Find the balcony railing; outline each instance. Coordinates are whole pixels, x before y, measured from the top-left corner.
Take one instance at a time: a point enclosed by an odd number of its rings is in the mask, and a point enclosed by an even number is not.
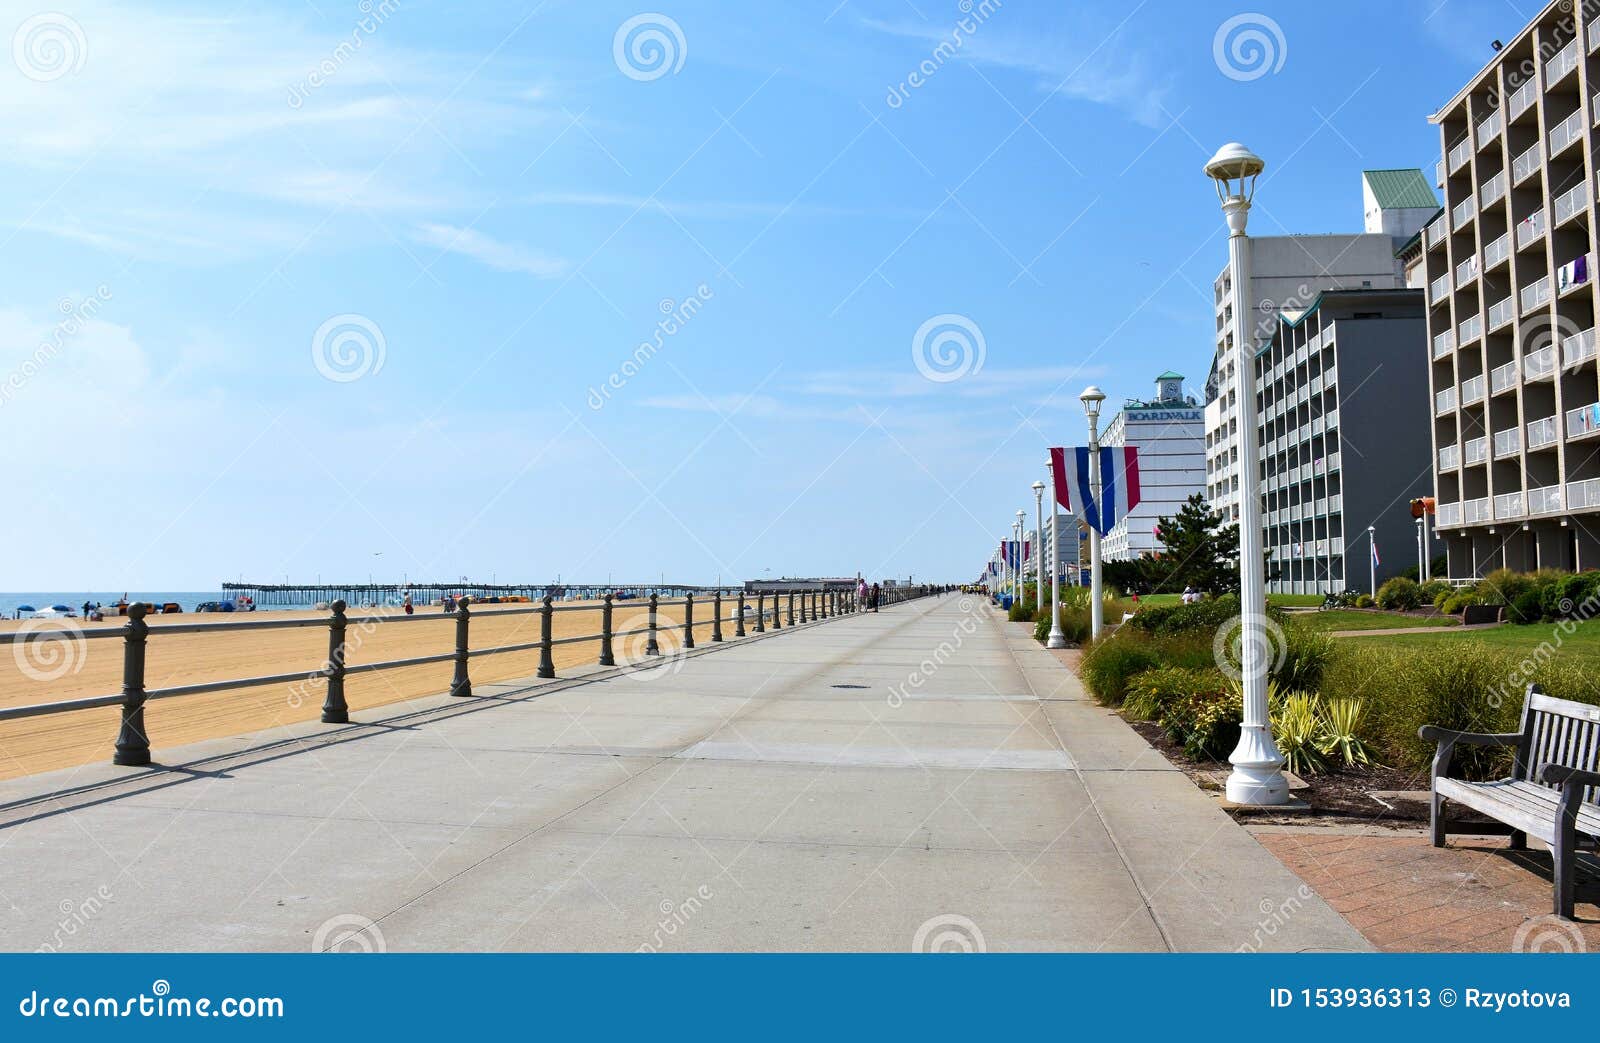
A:
[[[1600,507],[1600,477],[1574,482],[1569,482],[1566,486],[1566,502],[1568,510],[1579,510]],[[1600,21],[1594,24],[1600,25]]]
[[[1451,209],[1452,229],[1459,230],[1471,220],[1475,211],[1475,200],[1469,196]]]
[[[1526,426],[1526,444],[1529,451],[1555,444],[1559,437],[1558,417],[1550,416],[1530,422]]]
[[[1464,135],[1458,142],[1449,149],[1448,154],[1449,171],[1453,174],[1466,164],[1472,153],[1472,144],[1469,135]]]
[[[1559,293],[1564,295],[1580,287],[1587,286],[1592,280],[1595,254],[1591,252],[1560,265],[1556,274],[1556,283]]]
[[[1524,356],[1523,363],[1523,380],[1528,381],[1536,381],[1550,378],[1556,370],[1556,349],[1554,345],[1548,345]]]
[[[1478,264],[1476,256],[1470,256],[1455,268],[1456,283],[1462,286],[1478,276]]]
[[[1503,124],[1500,110],[1497,109],[1486,118],[1477,124],[1475,131],[1475,140],[1480,151],[1495,141]]]
[[[1511,171],[1513,184],[1519,184],[1541,168],[1542,156],[1540,146],[1535,144],[1514,158],[1512,162]]]
[[[1457,339],[1458,345],[1465,345],[1481,337],[1483,328],[1481,316],[1474,315],[1463,321],[1457,328]]]
[[[1481,436],[1463,443],[1463,461],[1467,466],[1486,462],[1488,458],[1488,436]]]
[[[1554,159],[1574,143],[1581,139],[1583,127],[1583,115],[1581,109],[1574,112],[1552,129],[1549,138],[1549,155]]]
[[[1517,428],[1511,428],[1493,433],[1493,455],[1496,460],[1516,455],[1521,449],[1521,431]]]
[[[1545,213],[1542,209],[1532,213],[1517,223],[1516,230],[1516,244],[1518,249],[1522,249],[1542,236],[1546,229]]]
[[[1579,41],[1575,37],[1544,65],[1545,74],[1544,79],[1547,87],[1555,85],[1576,69],[1580,56]]]
[[[1443,188],[1446,178],[1445,161],[1442,159],[1436,162],[1435,169],[1435,179],[1436,187]]]
[[[1547,303],[1551,296],[1551,285],[1549,277],[1545,276],[1520,291],[1521,311],[1526,312],[1532,311]]]
[[[1510,240],[1509,233],[1504,233],[1484,248],[1484,270],[1491,270],[1506,261],[1510,253]]]
[[[1435,398],[1436,414],[1444,414],[1455,409],[1457,401],[1457,393],[1455,387],[1450,387],[1436,393]]]
[[[1443,214],[1441,214],[1428,224],[1425,229],[1425,236],[1426,242],[1429,247],[1435,246],[1442,242],[1445,230]]]
[[[1450,527],[1459,525],[1461,520],[1461,504],[1456,503],[1438,504],[1436,512],[1437,522],[1440,527]]]
[[[1451,445],[1440,449],[1438,453],[1438,467],[1440,471],[1449,471],[1457,469],[1460,465],[1460,451],[1459,446]]]
[[[1524,515],[1522,493],[1519,491],[1510,493],[1495,495],[1494,500],[1494,518],[1500,520],[1518,518]]]
[[[1562,339],[1562,367],[1574,367],[1596,356],[1596,344],[1595,329],[1592,327]]]
[[[1493,520],[1491,502],[1488,496],[1476,499],[1464,501],[1462,505],[1462,522],[1468,524]]]
[[[1479,203],[1481,207],[1487,208],[1505,195],[1507,184],[1506,172],[1502,170],[1489,180],[1479,192]]]
[[[1436,360],[1447,356],[1454,348],[1453,334],[1452,330],[1445,330],[1434,336],[1432,340],[1432,357]]]
[[[1596,402],[1566,411],[1566,433],[1569,440],[1585,438],[1600,434],[1600,402]]]
[[[1470,405],[1482,401],[1485,396],[1486,386],[1485,375],[1479,374],[1460,382],[1460,401],[1462,405]]]
[[[1518,363],[1514,360],[1493,369],[1490,373],[1490,394],[1498,394],[1514,388],[1518,379]]]
[[[1513,299],[1510,295],[1505,298],[1491,305],[1488,311],[1488,330],[1493,331],[1510,322],[1514,316]]]
[[[1537,96],[1537,80],[1530,76],[1527,81],[1515,90],[1510,96],[1508,103],[1509,117],[1514,120],[1527,110]]]
[[[1564,499],[1562,486],[1558,485],[1530,488],[1527,495],[1528,507],[1528,514],[1542,514],[1562,511]]]
[[[1589,186],[1586,178],[1581,183],[1562,193],[1555,198],[1553,206],[1555,224],[1559,226],[1575,216],[1585,213]]]
[[[1430,304],[1437,304],[1445,298],[1450,288],[1450,279],[1449,272],[1441,275],[1430,283]]]
[[[1600,48],[1600,20],[1590,22],[1587,28],[1587,42],[1589,51],[1592,52]]]

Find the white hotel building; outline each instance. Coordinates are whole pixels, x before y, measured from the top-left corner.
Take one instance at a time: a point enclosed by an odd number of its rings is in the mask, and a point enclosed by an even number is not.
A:
[[[1157,394],[1152,401],[1129,400],[1110,422],[1100,440],[1104,447],[1136,446],[1141,488],[1140,502],[1110,530],[1102,543],[1102,557],[1107,561],[1132,560],[1145,555],[1157,555],[1164,549],[1155,531],[1159,517],[1175,515],[1188,497],[1205,489],[1204,412],[1193,397],[1183,395],[1183,376],[1170,371],[1156,378]]]

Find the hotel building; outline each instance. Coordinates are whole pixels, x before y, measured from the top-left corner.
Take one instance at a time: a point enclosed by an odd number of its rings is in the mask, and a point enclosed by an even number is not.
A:
[[[1159,517],[1175,515],[1190,495],[1206,490],[1204,412],[1193,397],[1183,395],[1183,376],[1169,370],[1156,378],[1156,396],[1150,401],[1129,400],[1109,422],[1099,442],[1106,447],[1137,447],[1141,493],[1139,503],[1111,529],[1102,542],[1102,558],[1107,561],[1132,560],[1142,556],[1159,554],[1163,548],[1155,532]]]
[[[1595,326],[1596,123],[1600,121],[1600,0],[1552,3],[1505,45],[1471,81],[1430,119],[1440,128],[1441,153],[1436,177],[1445,194],[1445,210],[1425,229],[1423,258],[1428,288],[1428,344],[1438,537],[1444,544],[1451,579],[1470,578],[1502,566],[1520,570],[1600,567],[1600,384],[1597,380]]]

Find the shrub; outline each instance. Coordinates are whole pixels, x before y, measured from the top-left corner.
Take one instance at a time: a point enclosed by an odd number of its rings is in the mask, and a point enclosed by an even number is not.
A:
[[[1185,754],[1196,760],[1223,759],[1238,744],[1242,714],[1242,700],[1237,688],[1225,687],[1214,691],[1202,690],[1173,700],[1162,714],[1160,723],[1170,738],[1182,744]]]
[[[1420,586],[1421,603],[1431,604],[1437,606],[1440,600],[1441,595],[1448,595],[1453,589],[1447,581],[1440,579],[1432,579]]]
[[[1480,594],[1474,589],[1462,588],[1447,597],[1440,606],[1441,611],[1447,614],[1460,615],[1467,607],[1484,603]]]
[[[1487,605],[1511,605],[1525,592],[1534,586],[1533,576],[1516,572],[1503,568],[1492,571],[1477,584],[1476,589],[1481,599],[1479,603]]]
[[[1036,606],[1032,599],[1024,598],[1019,600],[1014,600],[1008,614],[1010,621],[1015,622],[1030,622],[1034,620]]]
[[[1376,600],[1379,607],[1390,610],[1408,611],[1417,608],[1422,602],[1422,588],[1412,579],[1397,576],[1386,581],[1379,589]]]
[[[1327,764],[1322,748],[1323,734],[1321,703],[1314,694],[1295,692],[1270,701],[1270,717],[1273,734],[1288,770],[1300,775],[1316,774],[1326,770]]]
[[[1178,634],[1202,631],[1213,631],[1240,615],[1240,601],[1236,595],[1225,595],[1221,597],[1205,599],[1190,605],[1176,605],[1142,609],[1128,625],[1152,634]],[[1270,605],[1267,610],[1267,616],[1280,624],[1284,617],[1282,610]]]
[[[1362,593],[1358,595],[1355,600],[1355,607],[1360,608],[1369,608],[1373,607],[1375,603],[1373,597],[1369,594]]]
[[[1525,625],[1539,622],[1547,617],[1543,603],[1542,591],[1535,589],[1528,589],[1519,594],[1508,611],[1508,618],[1511,622]],[[1550,588],[1558,592],[1559,588]]]
[[[1225,677],[1216,669],[1164,666],[1146,670],[1134,676],[1127,685],[1127,694],[1123,707],[1124,714],[1137,720],[1158,721],[1175,702],[1199,695],[1223,691],[1226,687]]]
[[[1365,711],[1363,703],[1359,699],[1341,698],[1331,698],[1326,701],[1324,716],[1324,739],[1323,752],[1342,763],[1347,767],[1371,763],[1370,747],[1361,739],[1365,724]]]
[[[1062,631],[1069,644],[1082,645],[1089,641],[1092,630],[1091,606],[1087,597],[1074,599],[1063,596],[1060,613]],[[1117,624],[1125,614],[1132,611],[1131,603],[1111,599],[1104,602],[1103,617],[1107,625]],[[1044,642],[1049,633],[1049,609],[1036,619],[1035,639]]]
[[[1080,662],[1080,673],[1091,694],[1102,704],[1120,707],[1125,697],[1130,679],[1141,672],[1162,665],[1156,650],[1149,642],[1127,639],[1124,635],[1118,634],[1089,643]]]
[[[1446,584],[1445,588],[1437,592],[1433,599],[1434,606],[1442,612],[1447,611],[1447,606],[1451,599],[1455,597],[1460,591],[1456,587]]]
[[[1285,640],[1282,652],[1272,671],[1272,675],[1285,690],[1298,691],[1315,691],[1320,684],[1326,667],[1334,652],[1334,639],[1325,632],[1298,625],[1291,622],[1283,627]]]

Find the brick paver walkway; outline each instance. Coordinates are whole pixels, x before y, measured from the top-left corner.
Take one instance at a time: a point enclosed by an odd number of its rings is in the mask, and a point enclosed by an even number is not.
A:
[[[1593,901],[1600,889],[1579,887],[1578,924],[1551,918],[1551,861],[1547,851],[1510,852],[1505,837],[1452,837],[1448,848],[1436,849],[1420,831],[1336,831],[1315,827],[1263,827],[1252,830],[1260,841],[1380,949],[1390,951],[1600,951],[1600,908]]]

